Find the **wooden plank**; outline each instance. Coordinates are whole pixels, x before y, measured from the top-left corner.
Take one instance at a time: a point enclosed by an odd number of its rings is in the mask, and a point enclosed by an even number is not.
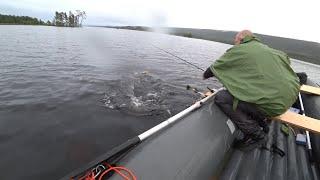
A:
[[[279,116],[273,118],[273,119],[281,121],[298,127],[311,131],[316,133],[320,133],[320,120],[316,119],[306,116],[301,115],[290,111],[287,111],[287,112]]]
[[[320,95],[320,89],[319,87],[315,87],[307,85],[302,85],[300,89],[301,92],[305,93],[309,93],[317,95]]]

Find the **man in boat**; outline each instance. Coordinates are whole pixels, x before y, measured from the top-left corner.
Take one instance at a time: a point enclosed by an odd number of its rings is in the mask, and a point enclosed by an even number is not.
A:
[[[217,77],[226,89],[217,93],[215,97],[215,102],[220,108],[236,125],[243,133],[244,137],[236,143],[238,147],[243,148],[249,145],[263,144],[266,140],[266,134],[268,131],[268,127],[265,121],[267,117],[273,117],[283,114],[297,99],[300,87],[299,80],[297,76],[290,66],[290,60],[287,54],[278,50],[273,49],[262,43],[253,33],[248,30],[243,30],[236,35],[234,41],[234,46],[229,49],[205,71],[202,78],[206,79],[213,76]]]

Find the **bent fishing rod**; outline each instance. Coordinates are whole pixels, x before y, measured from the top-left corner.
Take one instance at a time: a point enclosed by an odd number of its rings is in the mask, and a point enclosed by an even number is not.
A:
[[[152,44],[151,43],[152,46],[170,55],[177,58],[178,59],[196,68],[199,70],[203,71],[204,73],[205,70],[198,66],[192,63],[191,63],[188,61],[176,55],[161,48]]]
[[[79,179],[79,172],[84,172],[92,168],[98,164],[102,164],[104,161],[108,161],[110,163],[117,163],[121,159],[132,149],[137,145],[144,141],[151,136],[164,129],[170,125],[181,119],[188,114],[196,109],[200,108],[202,105],[204,103],[212,97],[216,95],[220,91],[225,88],[215,89],[211,89],[207,87],[211,94],[205,94],[199,91],[194,87],[187,85],[187,90],[192,90],[192,91],[201,95],[203,98],[192,105],[188,108],[173,116],[139,135],[132,138],[128,140],[124,143],[116,147],[109,152],[99,157],[95,160],[91,162],[87,165],[72,172],[68,175],[61,179],[68,179],[71,177],[75,179]],[[205,70],[198,66],[174,54],[152,44],[150,44],[154,47],[180,60],[204,72]]]
[[[180,60],[181,60],[186,63],[198,69],[199,71],[200,69],[203,73],[205,70],[198,66],[176,55],[161,48],[152,44],[150,44],[154,47],[170,55],[175,57]],[[187,85],[186,88],[187,90],[191,90],[195,93],[200,94],[202,98],[207,97],[207,95],[197,90],[199,89],[192,87],[189,85]],[[209,88],[209,87],[206,88],[212,93],[214,92],[214,90]]]

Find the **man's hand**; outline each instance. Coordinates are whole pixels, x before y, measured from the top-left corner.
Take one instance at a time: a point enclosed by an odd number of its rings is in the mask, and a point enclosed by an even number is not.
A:
[[[214,75],[211,70],[210,67],[208,68],[207,69],[203,74],[203,80],[207,79],[214,76]]]

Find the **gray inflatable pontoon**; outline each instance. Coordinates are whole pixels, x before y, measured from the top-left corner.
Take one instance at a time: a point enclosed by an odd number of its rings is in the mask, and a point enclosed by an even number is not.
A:
[[[228,180],[243,179],[249,180],[262,179],[275,179],[279,180],[283,179],[298,180],[320,179],[319,175],[320,153],[320,136],[315,134],[311,134],[311,138],[313,154],[310,158],[305,146],[296,144],[294,133],[304,133],[303,130],[294,128],[294,131],[289,131],[288,137],[280,131],[281,122],[272,121],[270,125],[270,130],[268,134],[268,142],[266,148],[258,148],[248,152],[243,152],[232,147],[233,141],[240,133],[235,126],[214,103],[214,95],[201,101],[201,107],[196,107],[189,112],[185,110],[181,113],[177,114],[178,118],[170,123],[162,123],[161,128],[155,128],[147,133],[152,132],[148,137],[145,133],[128,141],[116,148],[98,158],[84,167],[77,170],[68,175],[64,179],[82,179],[89,173],[97,174],[97,180],[101,172],[108,168],[106,164],[113,166],[121,166],[127,168],[135,175],[137,179],[147,180],[194,179],[224,179]],[[315,118],[320,119],[320,97],[312,95],[303,95],[303,99],[305,110],[307,115]],[[100,179],[124,179],[117,173],[112,171]],[[272,149],[272,145],[276,146],[278,151]],[[311,82],[307,83],[311,85],[315,85]]]

